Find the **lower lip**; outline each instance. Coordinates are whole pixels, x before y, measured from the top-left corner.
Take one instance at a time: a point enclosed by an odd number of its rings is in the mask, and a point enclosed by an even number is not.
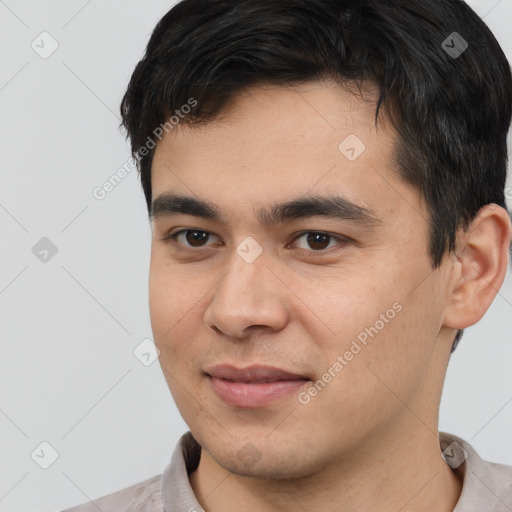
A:
[[[250,408],[255,408],[264,406],[280,398],[297,392],[303,385],[309,381],[305,379],[298,380],[280,381],[265,383],[245,383],[228,381],[224,379],[212,377],[208,377],[214,391],[220,399],[230,406]]]

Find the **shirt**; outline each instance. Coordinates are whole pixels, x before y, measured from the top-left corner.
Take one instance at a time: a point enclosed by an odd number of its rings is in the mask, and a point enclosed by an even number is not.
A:
[[[190,484],[188,475],[196,469],[200,458],[201,448],[189,430],[179,439],[169,463],[162,474],[85,504],[74,507],[63,512],[142,512],[204,512],[196,498]],[[453,512],[512,512],[512,467],[483,460],[469,443],[451,434],[439,432],[441,453],[443,457],[463,483],[461,495]]]

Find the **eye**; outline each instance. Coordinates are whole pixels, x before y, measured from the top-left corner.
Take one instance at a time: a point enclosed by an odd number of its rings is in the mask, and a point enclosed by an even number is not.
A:
[[[323,232],[309,231],[311,232],[304,232],[295,237],[292,243],[297,245],[299,249],[318,253],[325,252],[333,247],[350,242],[348,238]],[[216,236],[209,232],[198,229],[183,229],[164,237],[164,241],[172,241],[187,248],[195,248],[208,247],[207,243],[211,238]],[[303,240],[302,244],[297,242]]]
[[[185,229],[179,231],[164,238],[164,241],[172,240],[178,242],[186,247],[197,248],[204,247],[211,237],[215,236],[208,232],[202,230],[194,229]]]
[[[294,244],[299,240],[303,239],[305,243],[302,244],[302,247],[299,246],[300,249],[309,250],[315,252],[321,252],[331,248],[334,246],[345,243],[349,241],[346,237],[341,237],[322,232],[306,232],[298,235],[294,240]],[[333,244],[330,242],[339,242]]]

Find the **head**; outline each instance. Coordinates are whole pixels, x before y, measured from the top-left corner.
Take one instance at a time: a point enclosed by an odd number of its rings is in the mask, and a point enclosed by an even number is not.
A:
[[[151,321],[162,368],[178,407],[196,437],[220,464],[240,473],[280,476],[294,467],[299,477],[329,462],[334,444],[345,455],[365,441],[369,451],[376,433],[411,427],[410,409],[422,411],[425,425],[434,430],[447,361],[464,328],[477,322],[486,311],[505,277],[511,229],[505,201],[507,155],[506,138],[511,119],[512,79],[508,62],[491,32],[466,4],[457,0],[397,1],[183,0],[160,20],[133,74],[120,109],[139,167],[153,232],[150,284]],[[287,395],[264,407],[246,408],[226,404],[212,391],[207,369],[220,363],[273,365],[308,378],[293,401]],[[236,454],[249,440],[263,459],[249,469]]]

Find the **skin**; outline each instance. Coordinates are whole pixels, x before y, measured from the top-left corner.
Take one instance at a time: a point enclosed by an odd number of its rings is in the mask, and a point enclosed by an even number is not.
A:
[[[189,482],[206,512],[256,511],[452,511],[461,493],[461,483],[441,456],[438,435],[438,415],[441,392],[455,330],[477,323],[489,306],[505,278],[511,229],[508,213],[496,205],[482,209],[467,231],[459,233],[456,254],[446,255],[440,268],[432,269],[428,246],[428,212],[418,192],[399,178],[393,156],[395,133],[384,116],[374,123],[376,95],[369,85],[363,98],[326,80],[293,87],[255,86],[240,94],[220,118],[202,127],[181,126],[165,136],[156,148],[152,168],[153,200],[169,192],[215,203],[225,218],[220,222],[185,214],[156,216],[152,222],[153,233],[150,276],[150,312],[155,342],[160,350],[160,363],[174,400],[202,450],[200,462]],[[254,364],[273,365],[318,381],[364,330],[374,324],[397,302],[402,308],[306,406],[300,403],[295,392],[264,407],[252,409],[228,406],[213,392],[203,371],[209,366],[226,362],[242,368]],[[269,227],[259,224],[256,209],[311,194],[319,196],[337,194],[373,211],[378,221],[373,227],[346,220],[312,217]],[[354,133],[367,147],[355,161],[349,161],[338,149],[340,142]],[[246,262],[235,250],[248,237],[253,237],[264,251],[253,263]],[[181,229],[206,231],[211,237],[194,247],[183,234],[173,241],[163,239]],[[320,250],[300,234],[319,231],[350,240],[327,238]],[[254,455],[251,463],[236,455],[243,447]]]

